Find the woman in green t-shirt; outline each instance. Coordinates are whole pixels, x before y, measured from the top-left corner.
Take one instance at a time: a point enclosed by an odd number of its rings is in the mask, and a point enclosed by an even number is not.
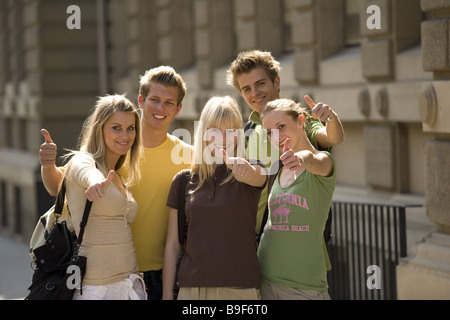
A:
[[[327,279],[327,259],[323,249],[324,243],[323,234],[335,186],[335,169],[334,160],[329,152],[320,152],[314,148],[308,139],[304,129],[305,123],[309,115],[300,105],[290,99],[279,99],[268,103],[261,114],[263,125],[272,143],[282,151],[280,159],[282,165],[278,172],[268,198],[269,214],[260,243],[258,251],[261,273],[261,299],[329,299]],[[278,135],[272,135],[272,130],[278,130]]]

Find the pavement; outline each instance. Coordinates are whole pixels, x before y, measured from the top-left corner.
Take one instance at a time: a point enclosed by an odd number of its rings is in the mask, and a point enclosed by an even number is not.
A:
[[[5,300],[24,299],[28,293],[28,288],[31,282],[32,275],[33,271],[30,265],[31,259],[28,253],[29,247],[27,243],[18,241],[5,235],[0,234],[0,300]]]

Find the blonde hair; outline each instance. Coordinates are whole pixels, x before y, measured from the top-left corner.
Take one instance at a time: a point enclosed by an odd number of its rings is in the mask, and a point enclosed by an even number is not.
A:
[[[134,142],[127,155],[121,155],[114,169],[119,170],[123,165],[128,154],[129,160],[128,178],[124,186],[128,187],[137,183],[140,178],[140,174],[139,163],[142,155],[141,140],[140,115],[139,110],[134,103],[129,100],[123,95],[107,95],[98,99],[91,115],[86,120],[83,125],[79,140],[79,151],[72,151],[63,158],[67,158],[79,152],[83,152],[92,156],[95,161],[98,168],[106,177],[109,171],[106,160],[106,146],[103,131],[104,125],[113,113],[120,111],[134,114],[135,118],[135,126],[136,136]]]
[[[227,84],[236,88],[240,92],[241,90],[239,86],[238,79],[240,75],[248,73],[257,68],[263,68],[271,81],[274,82],[280,71],[280,63],[272,56],[271,52],[262,51],[258,50],[252,50],[239,53],[235,60],[231,64],[229,69],[226,74],[226,80]]]
[[[278,111],[284,112],[290,116],[296,121],[301,114],[305,118],[304,129],[305,133],[309,132],[310,115],[307,110],[298,103],[290,99],[277,99],[267,103],[265,107],[261,112],[261,120],[268,114],[271,112]]]
[[[174,87],[178,89],[178,93],[177,106],[181,103],[185,96],[187,90],[186,85],[182,78],[172,67],[168,66],[161,66],[146,71],[144,75],[140,79],[139,94],[146,98],[151,88],[152,83],[156,83],[161,84],[165,86]]]
[[[223,124],[229,129],[237,129],[237,143],[234,152],[234,156],[245,157],[245,151],[243,125],[243,121],[240,109],[235,99],[229,96],[222,97],[213,97],[208,101],[202,111],[199,121],[199,125],[195,133],[194,142],[194,160],[192,166],[192,175],[198,174],[199,179],[199,183],[197,187],[193,192],[199,189],[205,182],[213,177],[214,173],[214,168],[211,159],[205,159],[204,156],[207,156],[204,151],[207,146],[205,134],[209,128],[218,128]],[[232,172],[230,172],[226,179],[221,183],[224,184],[234,179]]]

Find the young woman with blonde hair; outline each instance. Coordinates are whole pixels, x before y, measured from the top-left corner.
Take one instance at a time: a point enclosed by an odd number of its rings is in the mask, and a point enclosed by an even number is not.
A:
[[[130,226],[137,214],[137,205],[132,195],[128,190],[129,186],[140,180],[139,161],[141,157],[140,128],[140,117],[137,107],[122,95],[109,95],[99,98],[93,112],[85,122],[80,138],[80,149],[67,154],[65,158],[70,159],[64,171],[67,200],[73,224],[77,235],[83,212],[86,198],[93,202],[80,251],[80,254],[87,257],[86,273],[83,280],[82,289],[75,292],[73,300],[110,300],[146,299],[145,285],[138,273],[138,268]],[[123,179],[116,171],[122,167],[127,156],[129,157],[128,180]]]
[[[256,253],[257,247],[255,236],[256,214],[260,193],[266,182],[265,169],[257,162],[248,161],[243,158],[244,150],[243,122],[240,110],[235,100],[228,97],[212,97],[206,104],[201,115],[194,142],[194,162],[190,171],[190,178],[185,191],[185,209],[189,227],[187,234],[186,250],[182,259],[178,275],[180,290],[178,299],[260,299],[259,266]],[[178,188],[183,170],[174,177],[167,204],[170,208],[169,222],[163,269],[163,299],[173,299],[173,288],[176,272],[176,262],[181,249],[178,240],[177,207]]]

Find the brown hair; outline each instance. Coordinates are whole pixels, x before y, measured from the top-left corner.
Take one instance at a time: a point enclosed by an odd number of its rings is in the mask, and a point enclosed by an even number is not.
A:
[[[182,78],[172,67],[168,66],[161,66],[146,71],[144,75],[140,79],[140,83],[139,94],[146,98],[147,95],[151,88],[152,83],[158,83],[167,86],[171,87],[175,87],[178,89],[178,93],[177,106],[181,103],[185,96],[187,90],[184,82]]]
[[[269,77],[272,82],[274,82],[280,70],[280,63],[274,58],[270,52],[263,51],[257,50],[252,50],[239,53],[237,57],[231,64],[229,70],[227,70],[226,78],[227,84],[236,88],[240,92],[239,84],[237,79],[241,74],[248,73],[254,69],[259,68],[263,68]]]

